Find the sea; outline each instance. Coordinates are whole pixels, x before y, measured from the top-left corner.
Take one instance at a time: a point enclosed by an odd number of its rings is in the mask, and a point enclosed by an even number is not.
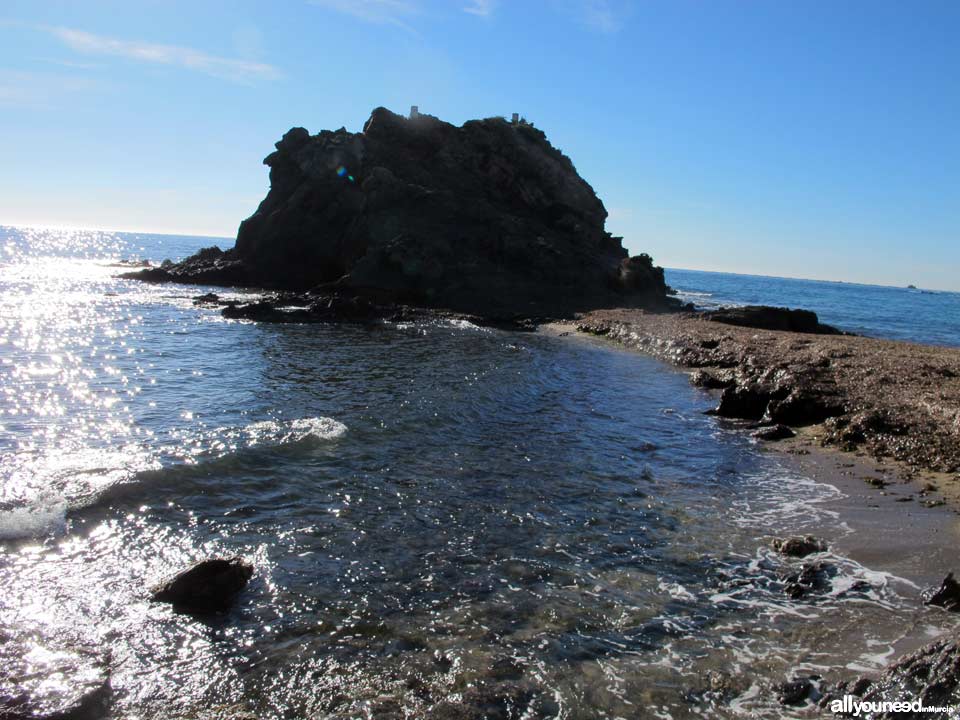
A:
[[[789,718],[801,711],[779,703],[777,687],[793,678],[874,671],[887,663],[905,632],[933,637],[945,621],[919,607],[917,583],[834,552],[824,554],[837,572],[826,592],[793,601],[785,591],[785,576],[799,567],[770,550],[773,537],[811,532],[840,542],[853,531],[836,508],[842,490],[806,476],[785,458],[762,450],[746,431],[704,414],[716,398],[690,385],[685,374],[656,360],[595,339],[495,330],[456,320],[335,326],[234,322],[192,301],[206,287],[146,284],[117,277],[133,262],[176,259],[224,239],[0,226],[0,707],[44,717],[83,706],[109,718]],[[814,309],[827,322],[861,334],[960,346],[960,296],[952,293],[675,270],[666,275],[680,297],[702,306],[762,303]],[[149,588],[199,559],[237,555],[255,564],[254,576],[229,613],[192,617],[150,600]]]

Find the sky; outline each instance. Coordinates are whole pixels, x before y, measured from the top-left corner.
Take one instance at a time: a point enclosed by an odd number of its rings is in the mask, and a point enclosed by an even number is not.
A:
[[[262,160],[289,127],[360,130],[371,109],[382,105],[404,114],[413,106],[451,122],[519,112],[546,132],[596,190],[609,211],[607,226],[632,253],[649,252],[663,266],[960,290],[960,4],[954,0],[869,1],[581,0],[93,0],[76,2],[2,0],[0,12],[0,224],[50,225],[234,237],[240,220],[252,214],[270,184]]]

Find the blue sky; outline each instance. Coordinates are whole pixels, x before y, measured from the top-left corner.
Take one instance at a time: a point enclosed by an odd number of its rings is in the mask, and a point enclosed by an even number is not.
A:
[[[788,1],[454,0],[101,1],[69,2],[4,0],[0,13],[0,222],[233,236],[240,220],[252,213],[269,185],[262,159],[288,127],[358,129],[378,104],[405,113],[411,104],[457,124],[474,117],[520,112],[548,133],[600,195],[610,212],[608,227],[634,252],[647,251],[665,266],[960,289],[960,2]]]

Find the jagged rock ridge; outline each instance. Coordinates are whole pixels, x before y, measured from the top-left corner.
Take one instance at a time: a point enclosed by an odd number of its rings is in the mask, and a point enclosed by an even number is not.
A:
[[[378,107],[360,132],[324,131],[312,136],[302,127],[288,131],[264,161],[270,168],[271,189],[255,213],[241,224],[235,247],[225,252],[209,248],[183,262],[132,274],[141,279],[303,290],[319,286],[328,291],[359,293],[380,301],[405,302],[483,314],[553,314],[594,307],[667,303],[663,272],[645,255],[629,259],[620,240],[604,230],[607,212],[589,184],[580,177],[569,158],[552,146],[541,131],[526,123],[512,123],[500,118],[469,121],[460,128],[425,114],[408,119]]]

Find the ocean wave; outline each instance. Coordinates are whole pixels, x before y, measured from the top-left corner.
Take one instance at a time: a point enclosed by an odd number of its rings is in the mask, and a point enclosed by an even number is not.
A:
[[[266,420],[239,427],[220,428],[200,433],[186,432],[164,445],[152,448],[129,445],[118,451],[91,448],[68,453],[56,452],[33,458],[5,458],[1,464],[8,478],[0,494],[0,541],[63,534],[67,528],[66,514],[95,504],[122,488],[155,478],[157,473],[219,459],[253,448],[311,445],[340,437],[348,430],[346,425],[328,417],[308,417],[284,421]]]

